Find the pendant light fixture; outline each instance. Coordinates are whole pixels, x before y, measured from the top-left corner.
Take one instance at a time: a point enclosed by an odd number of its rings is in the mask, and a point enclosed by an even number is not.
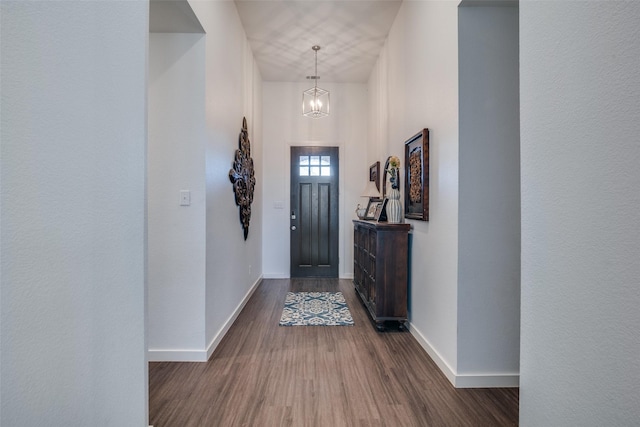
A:
[[[329,110],[330,96],[329,91],[317,87],[317,81],[319,78],[317,71],[317,52],[322,48],[316,44],[311,48],[315,53],[315,75],[311,76],[307,76],[307,79],[313,79],[315,83],[313,88],[311,88],[303,92],[303,103],[302,107],[304,116],[308,117],[317,118],[324,117],[329,115]]]

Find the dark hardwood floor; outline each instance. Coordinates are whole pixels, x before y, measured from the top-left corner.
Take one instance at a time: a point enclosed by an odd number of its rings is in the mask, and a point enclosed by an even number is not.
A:
[[[262,282],[208,362],[185,363],[165,362],[149,363],[150,424],[156,427],[217,426],[393,426],[515,426],[518,422],[518,389],[456,389],[452,386],[409,332],[377,332],[370,321],[349,280],[325,279],[270,279]],[[335,291],[344,293],[356,326],[336,326],[278,327],[286,291]]]

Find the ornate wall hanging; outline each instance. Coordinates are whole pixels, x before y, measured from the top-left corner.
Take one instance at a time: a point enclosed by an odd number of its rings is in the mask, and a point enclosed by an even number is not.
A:
[[[405,218],[425,221],[429,221],[429,130],[425,128],[405,142]]]
[[[235,158],[233,163],[233,167],[229,172],[229,177],[232,184],[235,195],[235,201],[239,208],[240,221],[244,231],[244,239],[247,240],[251,213],[251,206],[253,199],[255,184],[255,178],[253,160],[251,157],[246,118],[243,116],[242,128],[239,137],[239,148],[235,152]]]

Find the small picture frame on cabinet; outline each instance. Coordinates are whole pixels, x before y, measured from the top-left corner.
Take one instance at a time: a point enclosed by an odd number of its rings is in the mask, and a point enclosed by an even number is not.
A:
[[[372,220],[376,219],[376,213],[378,209],[383,203],[384,202],[380,199],[376,198],[370,198],[365,214],[364,219],[367,220]]]
[[[376,209],[374,219],[379,222],[382,222],[387,221],[386,211],[386,207],[388,200],[388,198],[384,198],[376,207]]]

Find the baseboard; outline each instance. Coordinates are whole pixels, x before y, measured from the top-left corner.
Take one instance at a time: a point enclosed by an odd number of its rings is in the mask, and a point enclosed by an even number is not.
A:
[[[263,277],[265,279],[289,279],[291,275],[287,274],[284,274],[273,273],[269,274],[264,274]],[[353,278],[353,273],[345,273],[338,278],[343,279],[347,279],[352,280]]]
[[[502,388],[519,387],[519,374],[465,374],[459,375],[441,356],[418,329],[413,324],[409,324],[409,331],[428,354],[452,385],[456,388]]]
[[[262,278],[263,277],[265,279],[289,279],[290,277],[290,275],[288,274],[284,274],[273,273],[269,274],[263,274]]]
[[[206,362],[213,353],[213,352],[236,319],[248,301],[255,291],[262,280],[262,276],[256,280],[221,329],[208,346],[206,350],[172,350],[150,349],[147,353],[149,362],[161,362],[165,361],[178,362]]]
[[[450,382],[455,388],[456,373],[449,365],[431,345],[428,341],[415,325],[409,322],[409,331],[436,364],[441,371]]]
[[[248,291],[245,296],[219,331],[208,346],[207,349],[205,362],[209,359],[219,344],[237,318],[240,313],[255,291],[262,280],[264,276],[260,276],[254,283]]]
[[[206,351],[202,350],[167,350],[149,349],[147,353],[149,362],[198,362],[207,361]]]
[[[455,387],[458,388],[515,388],[519,387],[519,374],[465,374],[463,375],[457,375]]]

